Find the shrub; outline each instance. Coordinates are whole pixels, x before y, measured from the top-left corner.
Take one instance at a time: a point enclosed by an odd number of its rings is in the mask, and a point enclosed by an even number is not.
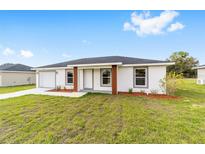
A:
[[[160,80],[161,85],[160,86],[163,92],[166,92],[167,95],[174,95],[177,89],[177,88],[181,81],[180,79],[184,78],[183,77],[183,75],[182,74],[178,74],[174,72],[169,72],[171,73],[168,73],[166,77],[164,79]]]
[[[133,93],[133,89],[131,88],[129,88],[128,93]]]

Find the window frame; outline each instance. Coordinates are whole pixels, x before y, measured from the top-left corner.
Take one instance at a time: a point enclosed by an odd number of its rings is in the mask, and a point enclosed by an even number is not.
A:
[[[100,83],[101,87],[111,87],[112,85],[112,69],[110,68],[101,68],[100,71]],[[110,72],[110,83],[108,84],[103,84],[103,71],[105,70],[109,70]]]
[[[66,85],[68,85],[72,86],[74,81],[74,71],[71,69],[67,70],[66,71],[66,75],[65,73],[66,81]],[[68,72],[72,73],[73,75],[72,79],[72,83],[68,83],[68,75],[67,77]]]
[[[132,87],[137,88],[148,88],[148,73],[149,75],[148,71],[148,67],[135,67],[133,70],[133,81],[134,79],[133,84],[134,86]],[[136,77],[136,70],[145,70],[145,77]],[[144,78],[145,80],[145,85],[136,85],[136,78]]]

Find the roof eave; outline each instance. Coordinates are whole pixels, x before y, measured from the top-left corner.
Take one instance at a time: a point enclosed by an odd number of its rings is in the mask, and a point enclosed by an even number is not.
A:
[[[36,71],[43,70],[50,70],[63,69],[67,69],[69,67],[45,67],[41,68],[35,67],[37,68],[33,68],[31,69]]]
[[[199,66],[198,67],[194,67],[191,69],[205,69],[205,66]]]
[[[164,63],[151,63],[137,64],[125,64],[121,66],[166,66],[175,65],[175,62],[166,62]]]
[[[35,71],[12,71],[4,70],[0,70],[0,73],[35,73]]]
[[[100,66],[113,65],[122,65],[122,62],[115,62],[111,63],[96,63],[84,64],[80,64],[66,65],[69,67],[80,67],[93,66]]]
[[[43,68],[32,68],[32,70],[40,71],[41,70],[51,70],[62,69],[66,69],[76,67],[85,67],[100,66],[115,65],[126,66],[124,67],[129,66],[168,66],[173,65],[176,63],[174,62],[158,63],[152,63],[136,64],[122,64],[122,62],[115,62],[113,63],[96,63],[92,64],[94,63],[88,64],[79,64],[67,65],[67,67],[49,67],[45,68],[47,67]]]

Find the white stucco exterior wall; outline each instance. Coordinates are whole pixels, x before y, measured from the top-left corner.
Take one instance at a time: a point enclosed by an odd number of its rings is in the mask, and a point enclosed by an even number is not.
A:
[[[200,68],[202,69],[198,69],[197,72],[197,84],[205,84],[205,68]]]
[[[39,74],[37,70],[36,73],[36,88],[39,88]]]
[[[155,90],[159,93],[161,94],[166,93],[165,90],[166,89],[162,89],[161,84],[161,82],[160,81],[164,79],[166,76],[166,66],[152,66],[154,67],[150,67],[148,68],[149,72],[149,89],[150,91]]]
[[[83,70],[81,69],[82,70],[78,70],[78,90],[83,90]]]
[[[150,93],[151,91],[155,91],[160,94],[166,93],[161,89],[160,84],[160,80],[164,78],[166,75],[166,66],[151,66],[146,68],[148,68],[148,87],[144,88],[135,88],[134,85],[134,68],[132,67],[119,67],[118,70],[118,91],[124,92],[128,92],[129,88],[132,88],[133,90],[133,92],[137,92],[144,91],[147,93]]]
[[[110,91],[111,93],[112,87],[111,86],[107,87],[101,86],[101,85],[100,81],[101,83],[100,79],[100,69],[94,69],[94,89],[92,90],[103,91]]]
[[[25,72],[26,73],[20,72],[22,73],[14,72],[2,72],[0,76],[1,76],[1,86],[14,86],[19,85],[34,84],[36,83],[36,77],[35,72],[30,73],[28,72],[29,73]]]
[[[61,86],[59,87],[64,88],[66,86],[65,83],[65,78],[66,78],[65,74],[65,70],[56,70],[56,86]]]
[[[134,67],[121,67],[123,66],[119,67],[118,68],[117,74],[118,72],[117,83],[118,91],[124,92],[128,92],[129,88],[133,88],[133,92],[139,92],[143,90],[144,91],[148,93],[152,92],[150,91],[155,91],[159,93],[164,93],[160,86],[160,80],[164,78],[166,75],[166,66],[151,66],[147,67],[148,69],[148,87],[146,88],[135,88],[134,85]],[[112,91],[112,87],[111,86],[107,87],[101,86],[100,71],[101,68],[111,68],[111,66],[104,66],[106,67],[96,68],[82,68],[78,69],[78,89],[79,91],[84,89],[83,69],[93,69],[93,90],[96,91],[107,91],[111,92]],[[64,69],[59,69],[54,71],[56,71],[56,86],[66,87],[68,89],[73,89],[73,85],[66,85],[66,70]],[[37,84],[39,83],[38,80],[38,73],[36,74],[37,78]]]
[[[94,69],[93,70],[93,90],[100,91],[110,91],[110,93],[112,89],[111,85],[110,87],[105,87],[101,86],[100,79],[100,68],[96,68]],[[66,70],[64,69],[60,70],[56,70],[56,86],[66,87],[68,89],[73,89],[73,85],[66,85]],[[83,77],[83,69],[78,69],[78,90],[83,90],[84,86],[83,88],[84,83],[82,82],[84,82]],[[36,75],[38,79],[38,72]],[[37,84],[39,83],[38,81]]]
[[[66,87],[68,89],[73,89],[73,85],[70,85],[66,84],[66,70],[64,69],[60,69],[62,70],[56,70],[56,86],[60,86],[62,88]]]
[[[129,88],[133,88],[133,67],[118,67],[117,76],[117,85],[118,91],[124,92],[128,92]]]

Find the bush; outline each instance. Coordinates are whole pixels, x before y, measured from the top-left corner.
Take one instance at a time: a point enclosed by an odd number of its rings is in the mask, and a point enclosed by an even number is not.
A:
[[[181,81],[180,79],[183,79],[183,75],[182,74],[178,74],[174,72],[169,72],[171,73],[168,73],[166,77],[164,79],[160,80],[161,84],[162,85],[160,85],[163,91],[166,92],[167,95],[174,95],[177,89],[177,88]]]
[[[131,88],[129,88],[128,93],[133,93],[133,89]]]

